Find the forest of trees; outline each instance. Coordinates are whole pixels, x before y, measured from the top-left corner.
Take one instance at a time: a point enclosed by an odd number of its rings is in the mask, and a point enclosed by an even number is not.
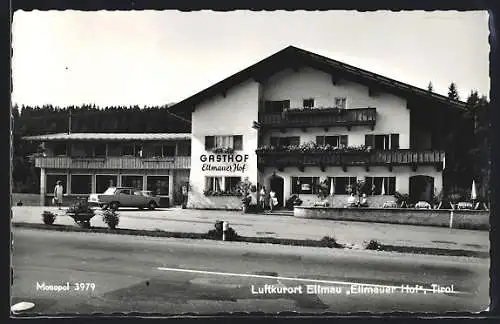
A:
[[[72,132],[120,132],[137,133],[148,132],[152,133],[167,132],[191,132],[191,124],[184,120],[190,120],[190,112],[171,114],[166,106],[140,108],[136,106],[132,107],[108,107],[100,108],[93,105],[82,105],[84,106],[62,108],[50,106],[34,107],[20,106],[14,106],[12,110],[13,150],[13,191],[38,193],[39,183],[39,170],[34,168],[34,161],[28,157],[37,151],[37,144],[20,140],[22,136],[67,132],[69,125],[69,111],[71,110],[72,119],[71,128]],[[488,108],[489,104],[487,98],[476,91],[471,91],[466,101],[466,108],[462,114],[466,121],[464,125],[473,125],[473,127],[457,125],[456,138],[449,141],[455,145],[449,148],[449,152],[459,163],[449,163],[454,169],[445,171],[455,177],[474,177],[480,196],[488,200],[489,195],[490,163],[489,164],[490,148]],[[449,87],[448,96],[453,99],[458,99],[457,85],[453,83]],[[470,191],[470,180],[464,178],[462,192]],[[433,90],[431,81],[427,90]],[[466,144],[461,138],[468,138]],[[463,131],[469,134],[464,136]]]

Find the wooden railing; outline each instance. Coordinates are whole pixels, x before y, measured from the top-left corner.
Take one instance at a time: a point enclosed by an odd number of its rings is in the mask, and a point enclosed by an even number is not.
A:
[[[189,156],[181,156],[157,158],[120,157],[88,158],[59,156],[55,157],[37,157],[35,160],[35,166],[42,168],[67,169],[189,169],[191,166],[191,160]]]
[[[259,122],[262,126],[271,128],[288,127],[309,127],[348,126],[365,125],[370,126],[373,128],[376,122],[376,108],[344,109],[346,110],[340,112],[336,109],[324,109],[319,108],[303,110],[299,113],[291,113],[287,112],[277,113],[259,113]]]
[[[357,152],[309,152],[305,153],[293,152],[257,152],[259,164],[265,166],[279,166],[283,167],[290,166],[316,166],[320,165],[329,166],[354,166],[358,165],[367,166],[380,166],[411,165],[415,166],[422,165],[428,165],[441,166],[446,152],[436,150],[416,151],[401,149],[399,150],[380,150],[368,152],[363,151]]]

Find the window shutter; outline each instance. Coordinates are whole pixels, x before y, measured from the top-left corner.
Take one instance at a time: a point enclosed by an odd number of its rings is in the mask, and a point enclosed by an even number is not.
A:
[[[296,146],[300,145],[300,137],[298,136],[294,136],[289,138],[290,142],[290,145]]]
[[[324,145],[325,143],[325,137],[323,136],[316,136],[316,144],[319,145]]]
[[[365,187],[368,195],[369,194],[373,194],[373,178],[371,177],[365,177]]]
[[[391,149],[399,149],[399,134],[391,134]]]
[[[209,150],[213,149],[215,144],[215,140],[214,136],[205,136],[205,150]]]
[[[389,183],[388,194],[393,195],[395,193],[395,189],[396,177],[390,177],[389,179]]]
[[[365,135],[365,146],[371,146],[373,149],[375,145],[375,139],[374,135]]]
[[[343,146],[347,146],[348,144],[348,139],[347,135],[344,135],[340,136],[340,145]]]
[[[240,135],[236,135],[234,136],[233,137],[233,146],[234,150],[242,150],[243,148],[242,137],[244,136]]]

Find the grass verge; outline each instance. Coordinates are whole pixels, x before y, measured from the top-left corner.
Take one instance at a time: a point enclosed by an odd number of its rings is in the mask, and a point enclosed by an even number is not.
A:
[[[101,227],[83,228],[76,226],[55,224],[55,225],[36,224],[19,222],[20,223],[13,223],[13,227],[22,228],[49,230],[64,232],[85,232],[128,235],[158,237],[163,237],[193,239],[221,240],[207,233],[172,232],[160,230],[145,230],[121,229],[112,229]],[[489,252],[454,249],[447,249],[386,245],[377,243],[378,245],[376,250],[380,251],[434,255],[475,257],[478,258],[489,258]],[[332,237],[324,237],[320,240],[306,240],[290,239],[267,237],[252,237],[238,236],[231,241],[254,243],[261,243],[312,247],[335,248],[344,248],[344,245],[337,243]]]

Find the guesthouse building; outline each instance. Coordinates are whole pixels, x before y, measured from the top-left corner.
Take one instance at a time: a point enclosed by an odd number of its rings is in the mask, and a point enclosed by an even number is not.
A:
[[[446,166],[446,135],[452,131],[454,116],[465,107],[464,103],[310,52],[291,46],[170,107],[172,112],[187,110],[192,112],[188,208],[211,208],[234,209],[241,207],[236,191],[237,184],[243,180],[276,192],[281,206],[292,195],[297,195],[308,205],[318,200],[319,183],[327,186],[331,206],[342,206],[354,184],[362,180],[371,206],[380,207],[386,200],[392,200],[395,193],[409,194],[413,199],[429,201],[442,190],[444,183],[443,170]]]
[[[57,181],[61,181],[68,201],[76,197],[86,197],[91,193],[102,193],[110,186],[132,187],[142,191],[150,191],[160,198],[160,207],[167,207],[174,204],[180,204],[182,200],[181,189],[189,182],[190,154],[190,133],[176,133],[172,134],[160,133],[139,134],[125,133],[60,133],[25,137],[24,140],[40,142],[44,151],[35,158],[35,166],[40,169],[40,201],[42,206],[48,204],[53,195],[54,187]]]

